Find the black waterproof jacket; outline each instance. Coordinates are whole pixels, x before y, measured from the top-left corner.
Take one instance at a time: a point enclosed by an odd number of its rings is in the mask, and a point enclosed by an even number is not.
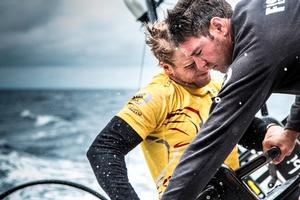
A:
[[[162,200],[185,200],[194,199],[198,192],[202,190],[243,135],[257,112],[270,95],[274,92],[293,94],[300,95],[300,0],[242,0],[237,5],[231,20],[232,28],[232,35],[234,43],[233,56],[233,62],[230,67],[227,74],[227,79],[218,96],[218,102],[215,102],[215,106],[210,116],[195,139],[189,146],[182,157],[180,162],[175,171],[163,196]],[[300,99],[298,96],[292,107],[286,127],[293,130],[300,132]]]

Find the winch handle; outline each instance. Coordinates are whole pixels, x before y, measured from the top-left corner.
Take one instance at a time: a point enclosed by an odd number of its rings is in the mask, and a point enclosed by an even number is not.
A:
[[[236,175],[241,179],[249,175],[255,171],[259,168],[270,162],[271,160],[275,158],[281,154],[280,148],[276,146],[275,146],[271,148],[264,153],[258,156],[241,167],[235,171]]]

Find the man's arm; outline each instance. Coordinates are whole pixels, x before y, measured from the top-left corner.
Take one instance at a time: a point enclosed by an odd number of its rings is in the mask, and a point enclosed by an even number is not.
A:
[[[263,141],[267,133],[269,133],[275,131],[281,131],[283,130],[282,125],[279,121],[271,117],[265,117],[261,118],[255,117],[243,136],[242,137],[238,143],[248,149],[253,149],[257,151],[263,151]]]
[[[266,150],[272,147],[273,146],[278,146],[281,150],[281,154],[276,158],[272,161],[276,164],[280,163],[284,158],[286,155],[290,155],[292,152],[296,144],[296,140],[299,136],[300,128],[300,96],[296,96],[295,102],[294,103],[291,108],[289,117],[288,118],[284,130],[278,131],[280,130],[269,131],[266,135],[263,145],[264,150]],[[270,129],[275,129],[272,127],[270,127]]]
[[[291,154],[296,144],[296,140],[299,136],[299,132],[287,129],[281,130],[275,130],[275,127],[269,127],[270,131],[268,131],[263,142],[263,146],[264,150],[265,151],[273,146],[276,146],[280,148],[281,152],[281,154],[272,161],[276,164],[277,164],[281,162],[285,157],[286,156]]]
[[[88,150],[87,155],[98,182],[103,189],[108,195],[112,200],[128,199],[133,200],[139,200],[138,196],[129,182],[128,178],[126,165],[125,160],[125,155],[131,150],[137,146],[143,139],[123,120],[119,117],[115,116],[100,133],[96,138]]]

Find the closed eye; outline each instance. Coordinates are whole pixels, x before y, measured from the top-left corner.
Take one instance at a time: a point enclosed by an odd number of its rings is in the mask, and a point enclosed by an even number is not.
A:
[[[202,52],[200,49],[199,51],[195,52],[194,56],[200,56]]]
[[[195,67],[196,66],[194,61],[193,63],[192,61],[192,63],[184,67],[187,69],[190,69]]]
[[[202,52],[201,49],[197,48],[199,49],[195,49],[192,53],[191,56],[200,56]]]

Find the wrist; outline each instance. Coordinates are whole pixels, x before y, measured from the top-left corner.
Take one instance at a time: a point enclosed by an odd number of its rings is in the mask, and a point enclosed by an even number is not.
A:
[[[291,138],[296,139],[299,137],[300,133],[296,131],[289,129],[284,129],[284,134]]]
[[[270,130],[268,129],[274,126],[278,126],[279,125],[275,123],[271,123],[266,126],[266,131]]]

